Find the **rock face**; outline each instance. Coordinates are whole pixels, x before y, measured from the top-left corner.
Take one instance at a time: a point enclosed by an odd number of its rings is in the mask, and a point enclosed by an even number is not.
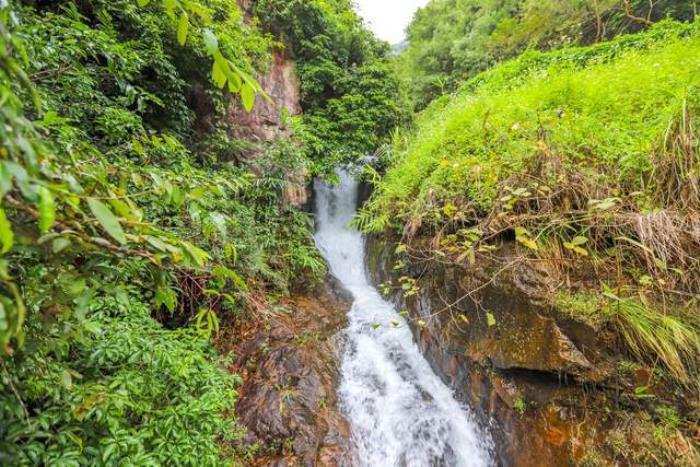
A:
[[[258,445],[257,457],[252,465],[295,466],[353,466],[350,426],[338,409],[336,395],[339,374],[337,366],[338,354],[336,335],[345,327],[346,315],[349,304],[333,287],[327,285],[314,292],[312,296],[296,296],[284,305],[284,309],[264,320],[257,320],[252,329],[238,329],[234,334],[246,336],[234,344],[232,349],[237,358],[232,370],[243,377],[237,408],[238,422],[248,429],[244,442],[248,446]]]
[[[556,312],[538,301],[538,289],[548,288],[546,271],[520,268],[505,275],[498,265],[483,264],[477,269],[431,263],[409,264],[396,271],[395,242],[375,238],[369,240],[368,253],[369,268],[376,284],[391,285],[393,300],[410,312],[416,340],[434,369],[456,392],[458,398],[472,406],[493,429],[499,464],[517,466],[565,466],[578,464],[601,429],[601,423],[593,417],[588,417],[583,404],[596,404],[594,395],[587,395],[583,385],[600,383],[606,376],[605,362],[600,353],[605,347],[604,339],[593,330],[577,325],[572,333],[566,323],[558,320]],[[419,279],[416,294],[404,299],[400,276]]]
[[[269,101],[265,99],[258,97],[251,112],[246,112],[238,99],[234,99],[229,108],[229,115],[233,126],[232,131],[234,136],[243,139],[257,141],[270,141],[282,137],[288,137],[290,133],[281,120],[284,115],[293,116],[300,115],[302,111],[300,104],[300,83],[295,70],[295,65],[285,50],[278,50],[274,55],[273,60],[267,73],[257,78],[259,83],[269,97]]]
[[[246,112],[238,97],[232,99],[227,111],[232,136],[253,143],[248,150],[243,151],[240,157],[255,165],[255,159],[260,155],[262,144],[291,136],[291,131],[284,119],[302,114],[301,99],[301,84],[296,71],[295,63],[291,57],[290,50],[282,48],[275,51],[267,72],[257,77],[258,82],[269,98],[269,100],[258,97],[251,112]],[[286,185],[283,189],[283,201],[286,206],[303,207],[308,203],[309,196],[307,171],[304,169],[287,174]],[[255,0],[237,0],[247,22],[252,16]]]
[[[270,68],[264,75],[258,76],[257,80],[269,98],[269,100],[258,97],[251,112],[246,112],[238,98],[233,99],[228,110],[231,134],[235,137],[253,143],[248,150],[239,156],[254,165],[261,152],[262,144],[291,137],[291,130],[284,120],[289,117],[300,115],[302,111],[300,100],[300,83],[295,70],[295,64],[286,50],[277,50],[274,55]],[[283,189],[283,201],[286,206],[302,207],[307,204],[309,196],[306,169],[287,173],[286,185]]]

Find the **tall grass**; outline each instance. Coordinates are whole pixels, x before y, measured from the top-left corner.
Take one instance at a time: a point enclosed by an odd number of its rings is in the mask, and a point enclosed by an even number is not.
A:
[[[700,336],[695,328],[676,317],[662,313],[634,299],[611,296],[612,300],[607,306],[606,311],[615,316],[618,322],[618,329],[627,347],[635,357],[651,364],[661,363],[677,380],[687,383],[692,381],[692,376],[697,377],[697,371],[700,360]]]
[[[631,285],[629,298],[616,298],[606,311],[611,312],[629,351],[642,361],[663,366],[677,379],[687,383],[696,372],[700,355],[700,325],[692,313],[682,318],[658,311],[663,305],[641,303],[635,291],[642,288],[652,302],[674,301],[665,292],[674,291],[674,297],[698,294],[700,284],[700,132],[700,20],[690,24],[667,22],[647,32],[587,48],[575,48],[546,53],[529,52],[514,61],[498,66],[466,83],[458,95],[440,98],[417,118],[417,127],[395,143],[387,172],[356,223],[366,231],[379,231],[391,226],[405,229],[408,239],[417,232],[439,237],[445,232],[475,227],[490,240],[505,232],[533,232],[522,243],[530,249],[525,253],[545,259],[550,250],[559,270],[580,278],[596,291],[601,277],[616,277],[621,286]],[[585,248],[563,248],[576,237]]]

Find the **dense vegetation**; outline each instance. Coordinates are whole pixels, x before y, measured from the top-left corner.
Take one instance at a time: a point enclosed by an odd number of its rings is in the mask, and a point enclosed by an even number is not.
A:
[[[398,88],[381,60],[386,49],[364,30],[348,3],[299,2],[306,9],[260,18],[277,39],[257,29],[258,20],[245,21],[235,0],[106,0],[29,2],[0,2],[0,187],[3,202],[0,211],[0,463],[4,465],[155,465],[164,464],[215,465],[240,458],[230,442],[236,435],[233,414],[236,377],[227,374],[210,340],[224,321],[243,314],[273,296],[323,276],[326,269],[312,243],[310,215],[281,202],[287,174],[315,164],[330,151],[344,156],[370,151],[399,119],[393,97]],[[265,71],[277,40],[291,41],[301,70],[307,116],[294,138],[265,143],[252,163],[235,163],[237,149],[247,145],[230,137],[227,109],[234,103],[250,111],[256,99],[266,98],[253,76]],[[288,3],[260,2],[259,11],[271,13]],[[297,17],[313,6],[316,23]],[[288,32],[272,26],[287,23],[296,27]],[[302,23],[315,27],[311,30],[297,29]]]
[[[399,237],[397,270],[406,272],[419,263],[460,265],[479,279],[485,267],[516,282],[531,279],[521,271],[536,271],[537,304],[546,304],[556,320],[605,333],[611,341],[612,377],[622,381],[629,368],[650,368],[648,384],[665,388],[649,395],[649,386],[634,387],[630,405],[612,402],[602,409],[627,440],[644,439],[608,453],[604,457],[638,465],[696,465],[699,453],[692,440],[700,413],[700,303],[700,64],[700,23],[695,2],[545,1],[505,1],[433,0],[413,18],[407,46],[395,62],[417,110],[415,125],[396,134],[392,145],[382,152],[379,171],[368,169],[375,191],[356,221],[366,232],[395,232]],[[420,277],[403,277],[401,287],[410,294],[421,287]],[[471,291],[462,298],[479,302],[478,292],[496,279],[491,277]],[[604,447],[590,446],[592,465],[608,465],[597,457]]]
[[[484,264],[497,264],[498,274],[517,274],[518,268],[527,265],[545,273],[539,300],[550,304],[555,316],[610,333],[630,366],[654,368],[654,382],[671,388],[662,397],[629,412],[612,405],[604,409],[615,414],[615,423],[632,416],[651,421],[633,429],[628,425],[629,438],[651,436],[635,454],[622,451],[611,455],[648,464],[693,465],[698,455],[690,440],[700,409],[698,401],[700,366],[700,319],[698,299],[700,292],[700,141],[698,133],[700,110],[700,21],[686,23],[663,21],[644,32],[585,47],[571,47],[549,52],[530,51],[466,80],[454,95],[437,98],[417,118],[416,128],[397,136],[385,157],[386,175],[374,174],[375,192],[358,219],[358,225],[371,232],[396,231],[403,237],[398,249],[409,257],[476,268]],[[659,428],[667,425],[671,413],[674,429]],[[676,451],[673,439],[687,447]]]
[[[263,26],[288,44],[287,51],[299,63],[298,70],[301,84],[306,157],[314,161],[318,172],[326,173],[340,162],[348,162],[366,156],[376,149],[397,126],[407,122],[406,106],[393,70],[386,59],[390,51],[388,44],[379,41],[365,29],[360,18],[352,9],[352,2],[348,0],[263,0],[256,2],[256,10]]]
[[[455,90],[461,82],[505,59],[514,57],[527,48],[548,49],[569,45],[585,45],[607,40],[621,33],[638,31],[666,17],[682,20],[692,19],[697,11],[697,2],[685,0],[664,0],[656,2],[640,0],[435,0],[419,11],[408,30],[408,46],[398,61],[400,73],[409,87],[411,100],[418,109],[422,109],[435,97]]]
[[[417,234],[433,235],[439,248],[464,259],[491,254],[501,237],[512,234],[531,256],[555,260],[561,273],[584,280],[588,269],[596,271],[588,287],[602,287],[606,297],[600,307],[620,324],[628,344],[639,357],[662,362],[680,381],[691,382],[696,376],[700,345],[696,295],[700,290],[700,265],[698,261],[699,157],[696,134],[700,83],[700,22],[690,24],[662,23],[643,35],[625,37],[589,48],[571,48],[549,53],[531,52],[468,81],[456,97],[436,100],[420,117],[416,134],[396,144],[389,168],[360,220],[369,231],[397,227],[410,239]]]
[[[700,359],[700,321],[697,298],[700,293],[700,26],[694,1],[545,0],[432,0],[409,27],[409,47],[391,64],[389,47],[367,32],[349,0],[257,0],[245,16],[235,0],[0,0],[0,465],[215,465],[246,462],[233,414],[237,380],[211,342],[221,326],[324,276],[327,270],[313,244],[310,214],[284,202],[289,173],[329,176],[339,164],[363,158],[394,137],[379,153],[387,174],[374,173],[375,192],[357,222],[368,231],[395,230],[404,235],[403,251],[413,252],[413,238],[430,238],[428,254],[436,260],[472,264],[484,259],[508,262],[498,251],[503,242],[514,241],[519,260],[547,263],[566,287],[549,297],[554,305],[580,319],[614,326],[630,358],[660,368],[681,394],[696,398]],[[252,110],[257,99],[268,99],[253,76],[266,71],[274,52],[296,61],[304,113],[292,123],[293,135],[255,145],[255,157],[237,157],[252,145],[232,137],[231,106]],[[421,112],[411,126],[406,95]]]

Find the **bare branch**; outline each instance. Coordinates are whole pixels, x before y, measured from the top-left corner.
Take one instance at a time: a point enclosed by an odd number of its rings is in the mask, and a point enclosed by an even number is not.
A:
[[[654,23],[650,19],[654,6],[654,2],[650,0],[650,10],[647,18],[643,17],[634,14],[630,4],[630,0],[623,0],[624,8],[624,12],[627,17],[632,20],[646,25],[651,25]]]

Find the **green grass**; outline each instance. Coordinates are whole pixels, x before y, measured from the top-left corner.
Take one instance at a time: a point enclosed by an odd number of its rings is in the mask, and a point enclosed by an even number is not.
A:
[[[617,327],[627,347],[635,357],[652,365],[660,364],[676,379],[683,382],[690,382],[692,377],[697,378],[697,366],[700,359],[700,338],[697,325],[692,326],[697,319],[691,316],[683,318],[662,312],[646,305],[635,299],[614,297],[606,306],[603,313],[615,316]]]
[[[629,352],[645,363],[662,365],[678,380],[687,382],[695,372],[700,354],[699,326],[695,318],[672,316],[659,310],[684,306],[677,297],[695,296],[700,288],[700,264],[697,253],[700,204],[700,137],[700,20],[692,24],[665,22],[640,35],[627,36],[588,48],[571,48],[548,53],[528,52],[512,62],[500,65],[465,83],[457,95],[438,99],[418,117],[416,128],[396,139],[385,176],[377,182],[374,193],[356,223],[366,231],[402,230],[408,243],[414,235],[443,239],[467,229],[479,231],[480,241],[463,244],[478,258],[499,246],[494,239],[516,237],[521,257],[553,261],[566,276],[576,277],[586,284],[589,294],[600,294],[600,281],[619,281],[614,286],[629,292],[609,305],[597,300],[600,305],[564,298],[564,307],[576,317],[595,324],[613,322]]]
[[[654,181],[650,179],[655,158],[671,124],[687,109],[693,117],[700,109],[700,97],[697,91],[700,79],[700,21],[692,25],[665,23],[648,33],[627,37],[591,48],[575,48],[549,53],[528,53],[515,61],[499,66],[467,83],[459,95],[438,101],[418,118],[417,127],[405,141],[397,143],[389,168],[361,220],[366,230],[383,230],[396,218],[402,222],[423,222],[432,208],[452,203],[474,210],[476,219],[493,209],[505,186],[537,180],[554,188],[562,178],[583,178],[589,186],[604,185],[614,188],[599,194],[589,187],[590,195],[611,195],[616,192],[652,191]]]
[[[575,293],[561,291],[556,294],[553,302],[560,314],[564,317],[588,324],[598,331],[608,326],[617,332],[629,352],[638,360],[650,365],[660,365],[677,380],[687,383],[697,371],[700,358],[700,337],[698,324],[691,308],[674,307],[664,311],[643,303],[637,298],[620,298],[609,290],[602,294],[590,291]]]

